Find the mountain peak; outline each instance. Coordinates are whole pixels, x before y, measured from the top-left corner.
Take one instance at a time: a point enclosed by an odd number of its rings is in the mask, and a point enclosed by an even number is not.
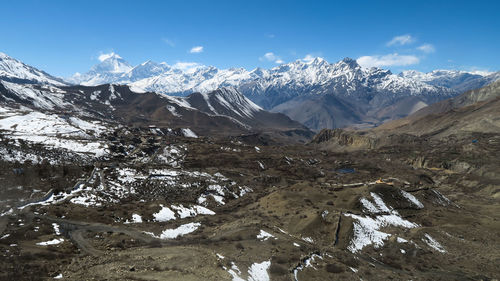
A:
[[[342,58],[341,63],[342,63],[347,65],[352,68],[356,68],[360,66],[359,65],[356,60],[355,60],[351,58],[347,57],[343,59]]]
[[[102,62],[109,59],[121,59],[123,58],[119,55],[113,52],[106,54],[102,54],[97,58]]]
[[[55,77],[48,74],[43,71],[31,66],[27,65],[20,61],[7,55],[7,54],[0,52],[0,77],[4,80],[10,81],[15,80],[24,80],[25,83],[36,83],[58,85],[58,86],[67,85],[60,79]]]
[[[315,65],[328,64],[328,62],[324,59],[320,57],[317,57],[313,59],[308,61],[307,63]]]
[[[114,53],[104,54],[99,56],[100,63],[92,67],[91,71],[98,73],[124,73],[130,71],[133,67],[120,56]]]

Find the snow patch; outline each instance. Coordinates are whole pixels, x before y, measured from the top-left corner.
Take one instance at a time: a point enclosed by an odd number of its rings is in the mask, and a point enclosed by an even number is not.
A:
[[[403,190],[400,190],[402,195],[412,203],[418,208],[420,209],[424,208],[424,205],[413,195]]]
[[[190,208],[185,207],[181,204],[179,205],[171,205],[171,208],[177,211],[178,214],[181,219],[189,217],[194,217],[198,215],[215,215],[215,212],[212,211],[202,206],[197,205]]]
[[[183,130],[182,128],[182,132],[185,137],[194,138],[198,138],[198,137],[192,130],[188,128],[184,128]]]
[[[273,238],[277,239],[273,235],[263,230],[260,230],[260,232],[257,236],[257,240],[258,239],[262,241],[265,241],[269,239],[269,238]]]
[[[132,221],[129,222],[128,219],[125,223],[124,221],[125,224],[136,223],[142,223],[143,221],[141,216],[137,214],[132,214]]]
[[[314,240],[310,237],[306,237],[302,238],[302,240],[307,242],[310,243],[314,243]]]
[[[189,223],[180,226],[174,229],[167,229],[165,230],[158,236],[150,232],[144,232],[156,238],[163,239],[174,239],[181,236],[191,233],[197,230],[201,225],[200,223]]]
[[[366,246],[373,244],[376,249],[384,245],[384,241],[388,239],[391,235],[380,231],[381,228],[389,226],[394,226],[406,228],[414,228],[419,225],[408,221],[395,214],[377,216],[376,218],[359,216],[352,214],[345,214],[350,217],[358,221],[353,223],[354,229],[353,227],[354,236],[348,247],[349,250],[354,253],[359,251]]]
[[[425,234],[423,239],[421,240],[423,241],[430,247],[441,253],[446,253],[446,251],[443,246],[428,234]]]
[[[54,230],[54,231],[56,235],[61,235],[60,228],[60,226],[56,223],[52,223]]]
[[[45,246],[52,245],[56,245],[61,243],[65,241],[64,240],[63,238],[57,238],[49,241],[36,243],[36,245]]]
[[[397,237],[397,242],[400,243],[406,243],[409,241],[405,239],[400,237]]]
[[[175,214],[172,210],[167,207],[160,204],[161,210],[158,212],[153,214],[154,219],[159,222],[165,222],[170,220],[174,220],[176,219]]]
[[[268,270],[271,264],[271,261],[264,261],[260,263],[253,263],[248,270],[248,277],[246,280],[242,278],[242,274],[238,267],[233,262],[232,265],[231,269],[227,270],[229,274],[233,277],[232,281],[269,281],[270,279],[269,275]]]

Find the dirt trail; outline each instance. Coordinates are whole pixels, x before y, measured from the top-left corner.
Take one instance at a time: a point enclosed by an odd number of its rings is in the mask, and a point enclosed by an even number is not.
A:
[[[99,223],[90,223],[51,217],[47,216],[36,216],[37,218],[48,221],[51,223],[58,223],[63,232],[65,232],[76,245],[80,249],[84,252],[91,255],[99,255],[103,252],[96,249],[89,243],[87,238],[85,238],[85,233],[88,232],[101,233],[105,232],[122,233],[128,235],[134,239],[149,243],[153,241],[158,241],[159,239],[150,236],[140,231],[128,228],[120,227],[116,227]]]

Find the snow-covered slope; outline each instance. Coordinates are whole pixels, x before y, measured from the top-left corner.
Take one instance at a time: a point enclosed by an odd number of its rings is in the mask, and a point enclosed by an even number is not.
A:
[[[61,86],[66,84],[63,80],[52,76],[46,73],[31,66],[25,64],[5,54],[0,52],[0,80],[15,82],[27,82],[45,84],[49,84]]]
[[[66,101],[64,101],[64,94],[67,92],[55,86],[49,85],[45,85],[29,84],[10,82],[0,80],[0,102],[24,104],[31,105],[39,109],[49,110],[59,108],[66,108],[72,106]]]
[[[195,93],[187,97],[186,100],[191,106],[199,108],[210,114],[219,115],[225,115],[240,118],[246,118],[250,119],[254,117],[256,112],[264,110],[233,88],[221,88],[209,93]]]
[[[111,129],[111,125],[95,120],[85,120],[80,117],[60,115],[40,111],[24,107],[15,109],[0,103],[0,132],[2,137],[10,140],[17,144],[21,141],[26,145],[39,145],[51,152],[52,157],[44,157],[24,154],[20,151],[13,151],[11,150],[3,151],[4,155],[3,159],[7,158],[13,161],[18,161],[22,162],[28,160],[34,163],[40,163],[47,160],[53,164],[72,155],[81,159],[89,159],[106,155],[108,152],[106,142],[96,140],[97,137]]]

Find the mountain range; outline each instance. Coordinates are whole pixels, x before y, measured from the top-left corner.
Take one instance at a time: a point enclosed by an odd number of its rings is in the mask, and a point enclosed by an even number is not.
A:
[[[195,135],[207,136],[252,134],[256,133],[272,135],[276,138],[304,141],[312,136],[312,132],[301,124],[280,113],[271,113],[258,106],[234,88],[222,87],[207,93],[196,93],[183,97],[147,92],[130,85],[106,84],[94,86],[72,85],[7,56],[3,54],[1,62],[0,95],[0,105],[4,110],[25,111],[43,114],[47,113],[99,121],[111,128],[118,124],[131,126],[146,127],[150,126],[175,129],[191,129]],[[114,68],[107,62],[93,68],[95,72]],[[126,68],[126,63],[117,65],[115,74]]]
[[[424,73],[413,71],[406,71],[396,75],[387,70],[376,68],[363,68],[354,60],[348,57],[332,65],[320,57],[307,61],[298,60],[269,69],[258,68],[248,71],[242,68],[218,69],[212,66],[195,65],[187,68],[149,61],[134,67],[115,54],[92,68],[87,74],[73,76],[67,81],[84,85],[96,85],[104,83],[128,84],[138,89],[173,95],[186,95],[195,92],[207,93],[221,87],[234,87],[261,107],[274,112],[281,112],[315,130],[350,126],[359,127],[373,127],[386,121],[404,117],[430,104],[456,95],[462,92],[484,86],[500,78],[500,73],[489,74],[460,71],[440,70]]]
[[[86,86],[95,86],[110,83],[128,85],[136,92],[154,92],[171,96],[185,96],[195,93],[205,94],[226,87],[235,89],[259,106],[266,110],[282,113],[312,129],[352,127],[363,128],[377,126],[387,121],[405,117],[428,105],[457,95],[465,91],[484,86],[500,78],[500,72],[488,74],[445,70],[438,70],[427,73],[412,71],[406,71],[396,75],[385,69],[361,67],[355,60],[348,58],[332,64],[321,58],[317,58],[307,61],[298,60],[269,69],[258,68],[248,71],[242,68],[219,69],[212,66],[157,63],[150,60],[134,67],[114,52],[84,74],[76,74],[70,78],[63,80],[34,69],[5,55],[0,58],[0,79],[11,82],[14,77],[20,81],[35,82],[59,86],[70,84]]]
[[[466,135],[485,133],[495,133],[500,131],[500,119],[498,118],[500,106],[500,81],[496,81],[484,87],[466,92],[458,96],[431,105],[421,109],[408,117],[386,123],[374,129],[378,134],[396,131],[419,136],[424,135],[435,138],[439,138],[452,135],[459,137]]]

